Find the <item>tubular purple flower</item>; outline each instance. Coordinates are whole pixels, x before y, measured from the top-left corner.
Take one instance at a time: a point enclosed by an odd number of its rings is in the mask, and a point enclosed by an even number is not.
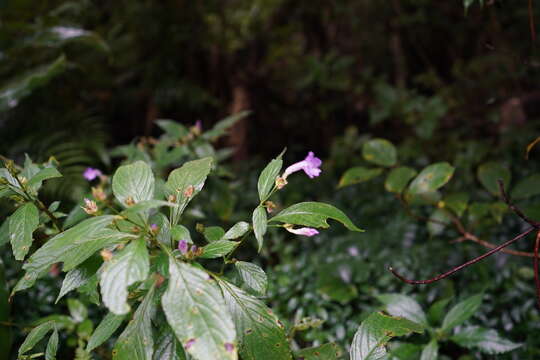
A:
[[[295,228],[285,226],[285,229],[288,231],[297,235],[301,235],[310,237],[315,235],[319,234],[319,231],[313,228],[305,227],[294,229]]]
[[[287,168],[283,174],[282,178],[285,180],[289,175],[302,169],[311,179],[320,175],[321,171],[320,167],[322,163],[321,159],[315,157],[314,153],[310,151],[307,156],[304,160],[291,165]]]
[[[98,169],[96,169],[89,167],[84,171],[83,176],[86,180],[91,181],[98,177],[102,175],[102,172]]]
[[[180,240],[178,244],[178,249],[182,254],[186,254],[188,251],[188,242],[185,240]]]

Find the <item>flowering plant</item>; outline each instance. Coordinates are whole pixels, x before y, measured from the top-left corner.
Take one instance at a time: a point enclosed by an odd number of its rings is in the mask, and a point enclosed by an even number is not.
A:
[[[37,343],[51,331],[45,355],[52,360],[58,347],[60,331],[70,331],[75,324],[86,324],[86,331],[79,332],[78,358],[90,358],[120,327],[124,327],[112,350],[112,359],[198,359],[203,360],[226,359],[293,359],[293,351],[285,328],[263,301],[267,285],[266,274],[258,265],[235,258],[236,250],[254,238],[257,250],[261,251],[269,227],[282,228],[297,235],[314,236],[322,229],[328,228],[327,219],[336,220],[352,231],[362,231],[340,210],[329,204],[314,202],[302,202],[277,211],[278,206],[270,200],[277,191],[286,191],[287,178],[301,169],[311,178],[319,176],[322,162],[311,151],[306,159],[291,165],[282,172],[283,165],[282,154],[271,161],[260,174],[257,185],[258,201],[249,221],[238,221],[226,230],[216,226],[200,226],[190,229],[185,221],[186,209],[204,188],[206,182],[216,165],[215,155],[186,161],[161,180],[151,168],[157,164],[152,158],[144,158],[119,166],[111,177],[101,169],[89,168],[82,174],[92,185],[92,196],[82,199],[80,205],[68,216],[58,211],[59,203],[47,205],[38,197],[43,182],[61,176],[53,161],[38,166],[28,158],[23,167],[7,159],[0,171],[0,195],[10,197],[18,206],[7,221],[10,241],[15,258],[23,262],[25,274],[14,287],[11,295],[15,302],[17,293],[30,288],[60,263],[65,276],[57,301],[77,290],[95,304],[107,307],[108,313],[95,329],[86,317],[86,307],[75,298],[67,299],[72,317],[68,320],[48,319],[33,329],[19,349],[19,358],[27,360],[41,355],[32,351]],[[175,151],[175,141],[183,145],[205,135],[199,124],[178,140],[169,135],[169,152]],[[295,355],[301,358],[314,350],[305,348]],[[336,352],[334,345],[325,345],[319,350]],[[166,166],[162,162],[156,169],[163,173]],[[36,241],[37,233],[44,242]]]

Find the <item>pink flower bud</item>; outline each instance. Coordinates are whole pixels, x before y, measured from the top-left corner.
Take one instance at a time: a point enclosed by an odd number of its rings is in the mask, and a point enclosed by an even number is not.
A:
[[[315,235],[319,234],[319,231],[313,228],[305,227],[295,229],[291,227],[285,226],[285,229],[288,231],[297,235],[301,235],[310,237]]]

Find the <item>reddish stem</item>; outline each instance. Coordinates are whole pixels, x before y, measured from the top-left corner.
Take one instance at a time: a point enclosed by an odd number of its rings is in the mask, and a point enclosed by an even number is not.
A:
[[[536,229],[533,227],[511,239],[484,254],[475,258],[444,273],[433,278],[425,280],[412,280],[408,279],[397,273],[392,267],[388,267],[392,274],[404,282],[411,284],[429,284],[443,279],[475,263],[480,261],[489,256],[501,250],[517,241],[526,236],[530,233]],[[539,251],[538,250],[535,246],[535,251]],[[537,262],[537,258],[535,255],[535,259]],[[540,282],[536,285],[540,284]]]

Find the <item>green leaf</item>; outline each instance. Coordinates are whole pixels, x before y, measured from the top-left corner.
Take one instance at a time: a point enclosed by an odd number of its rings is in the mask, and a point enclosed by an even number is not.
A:
[[[386,350],[384,346],[392,337],[409,335],[413,332],[419,333],[423,333],[424,327],[407,319],[391,316],[378,312],[370,315],[363,321],[355,334],[351,345],[350,352],[351,360],[382,360],[386,355]]]
[[[267,277],[266,273],[258,266],[252,263],[240,261],[235,262],[235,266],[242,280],[246,286],[257,294],[261,296],[266,294],[268,284]]]
[[[97,257],[91,257],[82,264],[68,272],[65,277],[60,291],[55,303],[57,303],[65,294],[86,284],[92,276],[94,276],[101,263]]]
[[[446,313],[445,309],[449,302],[450,302],[451,298],[447,298],[439,300],[432,304],[428,311],[428,318],[431,324],[435,324],[440,322],[441,320],[442,322],[443,317]]]
[[[376,164],[381,166],[390,167],[395,165],[397,161],[397,153],[396,149],[392,143],[387,140],[383,139],[374,139],[367,142],[363,145],[362,152],[363,156],[365,160]]]
[[[205,227],[203,233],[204,236],[208,242],[214,242],[220,240],[224,236],[225,232],[222,227],[216,226],[211,226],[209,227]]]
[[[33,188],[37,190],[41,185],[42,181],[53,178],[61,177],[62,175],[56,168],[52,167],[47,167],[43,169],[42,169],[36,174],[34,176],[30,178],[27,184],[28,187]]]
[[[384,294],[376,296],[378,300],[382,302],[385,306],[386,311],[392,316],[401,317],[423,325],[427,325],[427,321],[426,316],[420,305],[412,298],[408,296],[399,294]]]
[[[57,354],[59,340],[58,331],[55,327],[46,347],[45,360],[56,360],[56,352]]]
[[[164,130],[167,135],[175,139],[179,139],[189,134],[189,130],[183,125],[179,123],[172,120],[164,119],[160,119],[155,121],[156,124],[163,130]]]
[[[417,175],[417,171],[412,168],[403,166],[391,170],[387,177],[385,181],[385,189],[390,192],[399,193],[403,192],[410,180]]]
[[[182,225],[176,225],[171,228],[171,236],[174,241],[185,240],[189,243],[193,243],[189,230],[184,226]]]
[[[218,258],[226,255],[238,246],[238,242],[226,240],[218,240],[207,245],[203,247],[203,254],[199,257],[210,259],[214,258]]]
[[[498,354],[508,352],[516,349],[522,346],[524,344],[515,343],[509,340],[500,337],[496,330],[483,328],[474,326],[474,327],[467,327],[449,339],[463,347],[470,349],[477,349],[486,354]]]
[[[152,286],[137,309],[132,319],[119,337],[113,349],[113,360],[151,360],[153,355],[153,349],[154,345],[151,319],[155,310],[154,301],[155,286]]]
[[[441,162],[426,166],[411,183],[409,187],[409,192],[412,194],[426,193],[433,192],[446,184],[451,178],[454,172],[454,168],[447,162]]]
[[[23,75],[12,80],[0,89],[0,111],[5,111],[15,107],[22,99],[31,94],[35,90],[46,85],[47,83],[68,69],[68,64],[63,54],[54,61],[50,63],[31,70]]]
[[[213,359],[237,359],[236,338],[236,333],[234,325],[226,306],[221,293],[207,273],[194,266],[170,258],[169,269],[170,278],[167,290],[162,297],[162,306],[169,324],[188,353],[198,360]]]
[[[437,236],[441,234],[444,230],[446,226],[450,225],[452,221],[450,214],[446,210],[442,208],[438,208],[433,211],[429,218],[429,220],[426,225],[429,233],[432,236]]]
[[[451,210],[459,217],[461,217],[467,208],[469,199],[469,195],[464,192],[460,192],[462,193],[457,193],[451,194],[445,197],[443,201],[445,206]]]
[[[85,305],[80,302],[79,300],[70,298],[67,301],[69,311],[72,318],[75,323],[79,323],[86,319],[88,315],[88,311]]]
[[[231,240],[239,238],[244,235],[249,231],[250,225],[249,223],[242,221],[240,221],[234,225],[226,232],[222,238],[224,240]]]
[[[93,333],[88,342],[86,349],[89,352],[96,348],[102,344],[112,336],[122,323],[126,315],[117,315],[113,313],[109,312],[103,319]]]
[[[187,205],[202,189],[206,179],[211,170],[213,163],[213,159],[210,157],[187,162],[181,167],[171,172],[166,183],[166,188],[169,195],[174,195],[176,198],[176,203],[180,206],[177,208],[173,208],[171,223],[172,225],[176,225]]]
[[[234,125],[237,122],[250,114],[250,111],[242,111],[235,114],[229,116],[217,122],[212,129],[206,131],[202,134],[202,138],[208,140],[213,140],[218,137],[224,135],[227,129]]]
[[[144,238],[141,238],[133,241],[111,259],[105,263],[100,275],[100,285],[103,302],[110,311],[118,315],[126,314],[130,311],[130,307],[127,303],[128,293],[128,287],[138,281],[143,281],[147,279],[149,271],[149,257]]]
[[[49,321],[35,327],[32,331],[28,334],[23,343],[19,348],[18,353],[19,357],[32,349],[47,333],[55,328],[55,321]]]
[[[261,202],[266,200],[269,194],[275,185],[276,178],[278,177],[283,165],[282,157],[283,151],[279,156],[272,160],[263,170],[260,175],[258,179],[258,188],[259,198]]]
[[[522,180],[517,183],[517,184],[511,192],[511,199],[525,199],[530,197],[535,196],[540,194],[540,174],[534,174]]]
[[[26,273],[16,286],[14,292],[22,290],[30,287],[34,284],[36,279],[45,275],[53,263],[64,262],[64,271],[68,271],[74,268],[83,262],[97,251],[105,247],[110,246],[125,238],[133,237],[133,235],[120,232],[107,228],[115,218],[115,216],[109,215],[90,218],[85,220],[73,227],[55,236],[48,241],[31,256],[23,266]]]
[[[438,354],[438,345],[437,341],[433,338],[424,348],[421,354],[421,356],[420,360],[437,360]]]
[[[492,195],[496,196],[500,196],[499,186],[497,181],[502,178],[505,190],[507,190],[510,184],[511,178],[511,173],[507,168],[500,164],[496,162],[488,162],[479,166],[477,173],[478,179],[485,189],[489,191]]]
[[[468,319],[477,311],[481,304],[483,296],[483,294],[477,294],[466,299],[460,302],[450,309],[446,315],[443,321],[442,330],[444,332],[449,332],[455,327],[464,323]]]
[[[160,331],[157,338],[153,360],[186,360],[186,356],[182,347],[178,340],[176,338],[172,330],[166,323]]]
[[[295,354],[296,360],[336,360],[340,358],[342,353],[337,344],[333,343],[328,343],[319,346],[308,348],[303,349],[299,351]]]
[[[4,245],[10,241],[9,224],[9,217],[7,217],[3,222],[1,226],[0,227],[0,247]]]
[[[287,360],[292,359],[292,356],[288,341],[282,324],[269,308],[261,301],[226,281],[218,279],[218,283],[222,290],[229,311],[232,316],[239,338],[239,352],[242,360]]]
[[[114,194],[117,199],[124,207],[128,207],[130,201],[136,204],[142,201],[153,199],[155,179],[151,169],[149,165],[142,161],[137,161],[132,164],[120,166],[116,171],[112,180],[112,189]]]
[[[382,174],[383,170],[382,168],[369,168],[358,166],[359,167],[354,167],[347,170],[342,176],[339,182],[338,187],[339,188],[368,181]]]
[[[148,210],[166,206],[169,207],[178,207],[175,203],[159,200],[144,200],[133,205],[122,211],[121,215],[128,214],[132,214],[140,212],[148,211]]]
[[[253,228],[258,245],[258,251],[260,252],[262,248],[264,240],[264,236],[267,230],[267,214],[265,208],[259,205],[254,211],[252,217]]]
[[[39,211],[33,203],[28,202],[18,208],[9,218],[9,228],[10,238],[13,250],[14,256],[16,260],[23,260],[25,256],[28,252],[32,243],[32,235],[39,225]]]
[[[354,225],[350,219],[340,210],[331,205],[317,202],[303,202],[291,206],[283,210],[268,221],[275,222],[277,221],[291,224],[315,227],[325,228],[329,227],[327,220],[332,219],[339,221],[349,230],[362,232],[363,230]]]

